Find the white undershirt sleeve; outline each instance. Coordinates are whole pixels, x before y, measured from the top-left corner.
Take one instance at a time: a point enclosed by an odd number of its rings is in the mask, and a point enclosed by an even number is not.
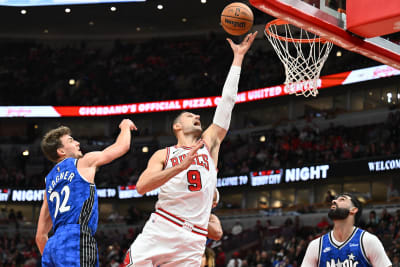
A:
[[[301,267],[318,267],[319,247],[320,239],[321,237],[311,241],[307,248]]]
[[[238,87],[241,69],[241,67],[237,66],[231,66],[230,70],[226,79],[223,89],[221,98],[217,106],[214,117],[213,122],[215,124],[228,131],[230,123],[232,111],[237,97]]]
[[[366,256],[372,265],[374,267],[387,267],[392,266],[392,264],[386,253],[384,248],[381,242],[378,238],[378,237],[368,232],[365,232],[365,233],[362,240]]]

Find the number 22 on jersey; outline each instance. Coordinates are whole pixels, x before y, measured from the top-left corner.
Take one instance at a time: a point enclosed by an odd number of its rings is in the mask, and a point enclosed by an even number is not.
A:
[[[66,185],[62,188],[61,192],[61,196],[64,196],[60,207],[60,196],[59,192],[55,191],[52,192],[49,198],[49,199],[52,203],[53,202],[55,198],[56,204],[54,215],[54,218],[56,218],[58,214],[58,212],[63,213],[69,211],[71,207],[67,205],[70,193],[70,189],[68,185]]]

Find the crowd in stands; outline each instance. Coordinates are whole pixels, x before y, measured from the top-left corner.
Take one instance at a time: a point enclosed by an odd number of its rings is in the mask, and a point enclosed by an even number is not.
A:
[[[101,49],[97,46],[82,42],[81,45],[67,44],[60,46],[31,41],[21,42],[5,42],[0,45],[0,90],[2,94],[0,105],[105,105],[171,99],[171,97],[186,98],[218,95],[222,87],[232,59],[232,52],[224,37],[210,33],[208,37],[188,38],[184,40],[170,39],[156,39],[140,42],[117,41]],[[270,44],[263,38],[249,52],[245,60],[243,73],[241,77],[240,90],[249,90],[283,83],[285,79],[283,66],[274,51],[267,48]],[[353,53],[343,52],[342,58],[338,58],[333,55],[324,68],[322,75],[336,73],[369,66],[378,65],[378,63]],[[75,83],[70,86],[69,79],[74,79]]]
[[[101,49],[90,43],[55,45],[32,41],[0,43],[0,90],[2,94],[0,105],[102,105],[171,99],[171,96],[187,97],[212,96],[219,94],[232,59],[232,52],[223,37],[210,33],[207,38],[188,38],[184,41],[175,39],[156,39],[140,42],[116,41]],[[273,129],[260,134],[266,135],[266,142],[260,144],[258,137],[250,134],[228,137],[222,146],[221,152],[224,156],[218,165],[220,175],[245,173],[251,170],[270,168],[278,168],[322,161],[327,162],[396,153],[398,146],[396,131],[399,114],[395,113],[392,124],[348,128],[339,126],[334,126],[322,131],[315,127],[309,127],[301,129],[293,128],[289,130]],[[274,51],[265,48],[264,40],[258,40],[246,58],[240,84],[240,90],[247,90],[282,83],[284,76],[283,68]],[[0,145],[0,184],[11,187],[32,188],[40,188],[44,186],[44,177],[52,165],[44,159],[39,164],[43,171],[32,173],[24,167],[30,160],[19,155],[4,153]],[[97,176],[98,185],[134,184],[153,152],[159,148],[157,144],[150,147],[149,153],[145,154],[138,151],[131,152],[112,166],[105,167]],[[335,58],[327,62],[322,74],[328,74],[377,64],[356,54],[344,52],[341,59]],[[34,142],[39,137],[32,132],[26,134],[30,142]],[[75,79],[75,85],[68,84],[71,78]],[[7,144],[19,138],[15,136],[13,140],[6,140]],[[358,133],[365,133],[360,138],[356,137]],[[83,149],[86,142],[80,139]],[[337,64],[339,59],[347,64]]]
[[[186,98],[219,94],[231,61],[232,53],[225,40],[210,34],[206,40],[192,39],[187,41],[165,40],[153,40],[140,43],[117,41],[108,49],[93,48],[84,43],[79,46],[54,47],[34,42],[0,43],[0,90],[2,94],[0,105],[102,105],[171,99],[172,95]],[[312,125],[299,129],[294,127],[290,129],[275,128],[255,134],[229,135],[222,145],[220,154],[225,156],[219,161],[219,174],[223,176],[250,172],[254,170],[273,169],[297,166],[311,163],[330,162],[398,154],[399,148],[400,111],[390,114],[386,122],[380,124],[351,127],[335,125],[323,130]],[[209,243],[215,254],[216,267],[234,266],[279,267],[299,266],[308,244],[313,238],[327,231],[332,225],[327,221],[321,221],[314,227],[304,227],[298,218],[281,225],[275,225],[258,223],[254,229],[226,229],[222,243]],[[248,90],[282,83],[284,71],[274,52],[265,50],[263,45],[256,46],[249,53],[245,61],[240,90]],[[130,152],[116,163],[105,167],[97,174],[96,181],[97,186],[134,185],[152,153],[160,147],[153,145],[147,155],[137,150]],[[0,266],[20,266],[31,267],[40,266],[40,255],[33,237],[17,231],[15,235],[7,232],[0,234]],[[24,168],[28,160],[20,157],[10,158],[9,154],[3,153],[0,145],[0,184],[12,188],[44,188],[44,177],[53,165],[43,158],[42,173],[31,173]],[[393,214],[384,213],[379,216],[373,212],[363,227],[381,238],[395,267],[399,267],[400,247],[400,212]],[[127,248],[142,229],[133,227],[127,232],[96,232],[99,248],[100,266],[120,266]],[[355,54],[344,53],[343,58],[328,61],[322,75],[378,64]],[[1,209],[0,222],[19,225],[25,220],[21,212]],[[143,216],[134,210],[126,223],[130,224],[135,222]],[[337,60],[347,61],[338,69]],[[266,137],[265,143],[258,140],[262,134]],[[73,77],[75,84],[68,84]],[[108,218],[110,222],[119,218]]]
[[[15,105],[104,105],[219,95],[232,59],[232,53],[225,39],[211,33],[205,38],[188,38],[184,41],[176,40],[155,39],[143,42],[116,41],[105,49],[83,42],[79,45],[72,44],[60,46],[31,41],[8,41],[0,43],[0,106]],[[311,163],[328,162],[397,154],[400,148],[399,139],[400,112],[391,113],[386,123],[356,127],[332,126],[324,130],[311,126],[300,129],[294,127],[290,129],[273,129],[255,134],[228,136],[222,145],[220,154],[225,156],[219,161],[219,175],[237,174],[257,170],[295,166]],[[235,228],[225,230],[221,243],[209,242],[209,248],[215,255],[215,263],[217,267],[233,266],[278,267],[300,266],[306,248],[310,240],[329,230],[331,226],[329,221],[323,220],[313,227],[305,227],[297,217],[280,225],[258,222],[255,228],[246,229],[238,224]],[[16,233],[0,230],[0,267],[40,267],[40,254],[35,244],[34,233],[28,234],[20,232],[19,226],[26,220],[20,211],[0,209],[0,225],[15,225]],[[284,81],[284,70],[273,49],[265,49],[270,44],[264,39],[257,41],[246,57],[241,78],[240,91],[280,84]],[[43,158],[40,173],[31,173],[24,168],[29,159],[3,152],[0,145],[0,185],[10,188],[44,188],[44,177],[53,165]],[[154,144],[146,155],[137,150],[130,152],[114,164],[104,167],[96,176],[96,186],[111,186],[135,183],[152,153],[160,147]],[[363,227],[381,238],[394,267],[399,267],[400,249],[400,210],[395,214],[383,213],[379,215],[372,211]],[[99,251],[100,266],[120,267],[127,248],[141,231],[140,227],[132,226],[126,233],[116,230],[109,232],[99,230],[96,234]],[[321,75],[330,74],[380,64],[356,54],[342,51],[342,58],[331,56],[326,63]],[[133,207],[125,221],[128,225],[136,223],[144,217]],[[119,217],[107,217],[108,222],[121,222]],[[259,135],[267,136],[265,142],[259,142]],[[74,78],[74,83],[70,85],[69,80]]]
[[[385,123],[371,125],[366,125],[354,127],[346,127],[338,125],[331,125],[328,129],[321,130],[315,125],[310,124],[302,129],[293,128],[280,130],[274,128],[256,135],[243,137],[229,138],[222,144],[220,154],[224,155],[220,162],[219,171],[225,175],[243,173],[247,173],[254,170],[261,170],[303,166],[307,164],[330,163],[334,162],[364,158],[369,158],[386,156],[398,154],[400,147],[398,140],[400,132],[399,124],[400,120],[400,112],[390,113]],[[260,135],[266,136],[265,142],[260,142]]]
[[[219,162],[219,175],[224,176],[243,174],[258,170],[275,169],[300,166],[310,164],[327,163],[364,158],[373,158],[398,154],[400,150],[400,111],[390,113],[386,121],[379,124],[350,127],[332,125],[322,130],[315,125],[311,124],[301,129],[293,127],[289,129],[272,128],[255,134],[237,135],[230,135],[222,142],[220,155],[224,155]],[[134,149],[118,161],[103,168],[96,174],[96,182],[98,186],[134,185],[144,169],[151,155],[160,148],[158,144],[154,143],[149,147],[149,153],[144,153],[139,149]],[[22,157],[15,160],[15,164],[5,164],[5,155],[0,154],[0,184],[7,185],[11,187],[32,187],[41,188],[45,185],[43,178],[52,167],[52,163],[44,159],[42,155],[37,156],[43,158],[41,162],[42,173],[34,174],[27,173],[23,167],[24,163]],[[260,142],[260,135],[266,136],[265,142]],[[85,148],[85,142],[81,141],[81,147]]]
[[[313,226],[305,223],[301,217],[297,216],[293,218],[289,217],[282,225],[273,225],[268,218],[264,223],[259,219],[254,227],[246,228],[239,222],[229,229],[224,229],[223,238],[218,242],[209,240],[207,254],[212,255],[216,267],[295,267],[300,266],[309,242],[327,232],[331,229],[332,223],[324,217]],[[360,223],[359,227],[377,235],[382,242],[388,255],[392,262],[394,267],[400,267],[400,210],[390,213],[385,208],[377,214],[374,209],[369,213],[369,217]],[[31,267],[40,266],[40,254],[35,244],[33,236],[17,232],[13,234],[5,232],[0,235],[0,266]],[[105,232],[101,230],[96,233],[99,252],[100,266],[121,267],[126,250],[140,232],[142,228],[131,226],[126,233],[115,230]]]

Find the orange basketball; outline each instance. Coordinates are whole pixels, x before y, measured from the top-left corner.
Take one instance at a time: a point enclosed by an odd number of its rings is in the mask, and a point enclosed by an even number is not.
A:
[[[242,35],[248,32],[251,28],[253,24],[253,20],[254,18],[252,10],[245,4],[239,2],[235,2],[226,6],[222,12],[221,17],[221,24],[226,32],[232,35]]]

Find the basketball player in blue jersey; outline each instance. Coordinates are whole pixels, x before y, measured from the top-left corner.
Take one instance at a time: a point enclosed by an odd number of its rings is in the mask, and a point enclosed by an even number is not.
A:
[[[245,55],[250,48],[257,34],[257,32],[248,34],[240,44],[235,44],[232,40],[227,39],[233,52],[233,61],[222,91],[222,95],[215,112],[213,123],[203,132],[199,115],[189,112],[182,112],[174,121],[172,127],[177,140],[177,144],[157,151],[151,157],[146,168],[139,178],[136,188],[140,195],[160,187],[155,211],[145,225],[142,232],[130,247],[125,258],[124,265],[128,267],[151,267],[155,266],[168,267],[196,267],[200,266],[206,243],[206,239],[209,235],[208,228],[219,224],[211,214],[213,198],[217,182],[217,164],[220,145],[228,132],[233,108],[236,101],[242,63]]]
[[[97,245],[94,237],[98,221],[98,212],[97,193],[94,181],[96,169],[120,157],[129,151],[130,147],[132,130],[137,130],[135,125],[130,119],[123,119],[119,126],[120,133],[114,144],[101,151],[93,152],[83,155],[80,149],[80,143],[72,138],[70,128],[63,126],[49,131],[42,140],[41,147],[44,154],[48,159],[56,163],[45,179],[46,185],[43,204],[40,213],[36,237],[36,243],[42,255],[42,266],[64,266],[68,267],[87,266],[98,266],[98,258]],[[48,240],[48,234],[53,226],[54,235]]]
[[[301,267],[367,267],[371,266],[376,267],[389,267],[393,265],[386,254],[383,246],[379,239],[374,235],[355,226],[360,218],[362,213],[362,205],[352,194],[343,194],[333,200],[328,216],[332,220],[334,224],[333,230],[326,234],[312,241],[309,245],[302,263]]]

